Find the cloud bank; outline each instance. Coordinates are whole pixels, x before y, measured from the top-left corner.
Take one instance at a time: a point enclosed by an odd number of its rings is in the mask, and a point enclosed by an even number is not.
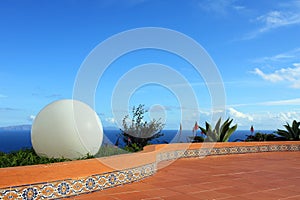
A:
[[[274,71],[275,72],[267,73],[263,72],[261,69],[257,68],[254,69],[253,73],[259,76],[265,80],[268,81],[275,83],[278,82],[286,82],[288,83],[290,87],[298,89],[300,89],[300,63],[295,63],[294,62],[293,67],[282,68]]]

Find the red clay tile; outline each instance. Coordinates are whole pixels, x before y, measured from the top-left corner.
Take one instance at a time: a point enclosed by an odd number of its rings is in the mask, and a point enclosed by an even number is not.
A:
[[[226,198],[231,197],[231,195],[224,193],[218,192],[214,190],[210,191],[204,191],[196,193],[190,194],[188,194],[198,199],[204,199],[202,200],[213,199],[222,199]]]
[[[177,196],[181,194],[180,192],[175,190],[162,188],[158,188],[160,189],[157,189],[145,191],[146,192],[152,197],[159,197],[161,198],[173,196]]]
[[[139,200],[143,199],[146,199],[151,197],[151,194],[149,194],[145,192],[130,192],[132,193],[116,194],[110,196],[116,198],[123,200],[128,200],[141,199]],[[91,199],[93,199],[93,196],[91,196]]]
[[[125,199],[170,199],[228,199],[280,199],[287,198],[296,199],[300,197],[300,189],[298,189],[299,182],[298,175],[295,175],[295,169],[298,169],[299,162],[294,161],[300,159],[300,152],[276,152],[274,153],[262,153],[213,157],[206,157],[202,159],[180,159],[157,172],[154,176],[147,178],[140,182],[124,185],[122,189],[115,188],[111,188],[107,195],[114,198]],[[93,198],[98,193],[105,192],[105,190],[86,195],[82,195],[82,199],[86,196]],[[129,192],[120,193],[120,190],[126,190],[127,187]]]
[[[278,199],[280,200],[299,200],[300,199],[300,195],[296,195],[294,196],[290,196],[283,198]]]

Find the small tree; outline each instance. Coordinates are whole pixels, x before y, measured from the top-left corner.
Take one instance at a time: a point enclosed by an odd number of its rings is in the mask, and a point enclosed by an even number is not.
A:
[[[132,116],[131,120],[127,114],[123,119],[122,126],[123,124],[123,129],[121,129],[121,136],[123,140],[126,145],[125,149],[129,151],[133,151],[134,152],[142,150],[144,146],[149,145],[152,140],[160,137],[164,135],[161,132],[164,126],[164,124],[160,122],[160,118],[159,120],[152,119],[148,124],[148,122],[143,120],[144,118],[144,114],[148,112],[145,110],[144,105],[141,104],[137,107],[133,107],[132,114]]]
[[[228,118],[221,126],[221,119],[220,117],[216,124],[214,129],[212,129],[212,127],[207,121],[206,123],[206,127],[204,128],[199,126],[203,134],[204,133],[207,137],[207,139],[206,140],[210,142],[227,142],[229,138],[237,128],[237,124],[231,127],[230,126],[233,120],[233,119]]]
[[[279,129],[275,132],[279,135],[287,139],[288,140],[300,140],[300,130],[299,125],[300,127],[300,122],[298,122],[295,120],[294,120],[291,127],[289,123],[288,123],[285,125],[284,126],[286,130],[283,130]]]

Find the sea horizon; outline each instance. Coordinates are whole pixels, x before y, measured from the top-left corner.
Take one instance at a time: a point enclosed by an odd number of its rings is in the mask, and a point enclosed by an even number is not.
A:
[[[31,130],[0,130],[0,152],[6,153],[19,150],[24,149],[32,148],[31,139]],[[164,129],[160,132],[164,135],[159,138],[155,139],[151,141],[152,144],[175,143],[189,142],[190,138],[195,135],[201,136],[201,131],[194,132],[191,130],[182,130],[180,135],[180,130],[168,129]],[[121,132],[120,129],[105,129],[104,127],[103,131],[104,133],[102,145],[113,145],[116,143],[117,139]],[[229,142],[233,142],[237,140],[241,140],[242,141],[246,139],[247,135],[251,135],[251,130],[236,130],[229,139]],[[276,130],[256,130],[253,134],[257,132],[268,133],[274,133]],[[119,139],[119,146],[122,147],[125,145],[123,141]]]

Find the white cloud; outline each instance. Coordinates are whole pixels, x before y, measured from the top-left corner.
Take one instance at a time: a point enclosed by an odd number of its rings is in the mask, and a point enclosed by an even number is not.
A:
[[[290,111],[292,112],[281,112],[274,116],[277,118],[282,122],[289,122],[289,123],[294,120],[297,119],[299,119],[300,117],[300,113],[295,111]]]
[[[21,109],[9,107],[0,107],[0,110],[3,111],[18,111]]]
[[[231,118],[234,120],[233,124],[238,124],[238,130],[249,130],[251,125],[254,125],[255,130],[271,130],[282,129],[284,124],[287,122],[291,123],[295,119],[299,121],[300,117],[300,110],[294,110],[296,109],[285,111],[269,111],[255,110],[249,113],[246,113],[233,107],[229,107],[225,110],[227,111],[226,116]],[[204,114],[200,115],[200,119],[195,117],[188,118],[182,119],[183,130],[192,130],[196,120],[200,126],[204,126],[205,121],[214,124],[216,123],[211,120],[212,112],[206,112],[205,110]],[[287,100],[267,102],[262,102],[258,105],[274,104],[279,105],[290,105],[300,103],[300,97],[299,99]],[[227,118],[221,117],[223,122]],[[176,124],[176,129],[180,126]]]
[[[110,117],[109,117],[105,119],[105,121],[112,124],[116,123],[116,120],[114,118]]]
[[[243,113],[231,107],[232,108],[228,108],[228,110],[230,117],[231,117],[238,121],[239,120],[243,119],[244,120],[252,121],[254,120],[252,116],[248,114]]]
[[[246,8],[244,6],[238,5],[235,4],[235,0],[203,0],[198,4],[200,8],[201,9],[205,11],[224,16],[228,14],[231,11],[244,11]]]
[[[299,1],[292,1],[287,4],[278,3],[275,8],[266,13],[262,14],[251,20],[250,21],[258,24],[261,27],[246,35],[243,39],[252,39],[262,34],[278,28],[290,26],[295,25],[299,25],[300,23],[300,5]]]
[[[268,111],[264,112],[257,111],[259,112],[254,112],[250,114],[246,114],[236,110],[234,108],[230,108],[228,112],[229,112],[229,116],[233,119],[234,119],[234,122],[238,124],[238,129],[242,130],[249,129],[251,125],[254,125],[255,129],[258,130],[273,130],[285,128],[282,126],[287,123],[286,122],[290,123],[294,120],[298,120],[299,122],[300,116],[300,111],[290,111],[272,112]]]
[[[208,12],[212,12],[220,14],[224,14],[227,13],[228,6],[229,6],[231,2],[229,1],[223,0],[217,1],[205,0],[207,1],[202,1],[199,3],[199,7],[203,10]]]
[[[242,11],[246,9],[246,7],[245,6],[241,6],[237,5],[236,7],[235,4],[232,8],[238,11]]]
[[[206,121],[212,124],[215,124],[219,118],[221,116],[223,123],[227,116],[233,119],[235,124],[236,122],[238,125],[239,126],[247,126],[253,122],[254,120],[253,116],[251,114],[243,113],[240,111],[239,111],[232,107],[230,107],[226,109],[226,113],[225,114],[223,110],[207,111],[200,111],[200,121],[198,121],[199,125],[204,125],[205,120]],[[189,127],[193,127],[194,124],[197,118],[193,117],[195,118],[192,118],[188,121]],[[213,117],[217,117],[214,119],[212,119],[213,115],[216,115]]]
[[[252,103],[236,104],[228,105],[228,107],[239,107],[256,106],[300,106],[300,98],[296,98],[294,99],[290,99],[280,100],[272,101],[258,102]]]
[[[167,110],[171,110],[171,106],[164,106],[159,104],[155,104],[153,105],[148,109],[147,109],[150,113],[154,112],[161,113],[165,112]]]
[[[280,75],[276,73],[270,74],[266,74],[259,69],[257,68],[255,68],[253,73],[254,73],[260,76],[264,79],[269,81],[274,82],[282,81],[283,79]]]
[[[296,99],[283,100],[273,101],[264,102],[260,103],[261,105],[274,106],[280,106],[295,105],[293,106],[298,105],[300,105],[300,98],[296,98]]]
[[[298,111],[287,111],[277,112],[273,112],[267,111],[269,112],[258,112],[252,113],[252,115],[254,119],[251,123],[251,125],[254,125],[255,130],[269,130],[284,129],[283,125],[287,123],[286,122],[290,123],[294,120],[300,121],[299,120],[300,116],[300,112]],[[245,124],[245,126],[239,126],[239,128],[244,129],[249,127],[250,129],[250,124]]]
[[[34,120],[36,116],[34,115],[30,115],[28,118],[29,121],[34,121]]]
[[[200,115],[210,116],[210,112],[201,110],[199,112]]]
[[[261,70],[257,68],[256,67],[253,73],[258,75],[264,79],[265,80],[272,82],[276,82],[285,81],[289,83],[292,88],[295,88],[300,89],[300,63],[294,63],[292,68],[290,67],[286,68],[282,68],[271,73],[265,73]]]
[[[260,33],[268,31],[272,29],[281,27],[291,25],[300,23],[300,17],[299,13],[290,12],[276,11],[271,11],[266,14],[260,16],[256,18],[257,21],[262,23],[264,26],[260,29],[259,30]]]
[[[298,48],[285,52],[272,56],[268,56],[261,58],[255,59],[254,62],[257,63],[266,63],[270,64],[270,63],[274,64],[279,63],[286,63],[297,62],[299,60],[300,54],[300,48]]]

